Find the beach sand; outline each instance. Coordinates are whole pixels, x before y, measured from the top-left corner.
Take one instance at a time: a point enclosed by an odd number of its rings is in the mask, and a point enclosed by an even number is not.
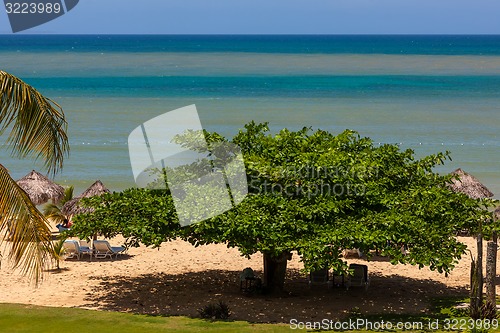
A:
[[[195,247],[180,240],[164,243],[160,250],[142,247],[129,249],[127,254],[115,259],[89,259],[87,255],[83,260],[70,259],[62,260],[60,272],[48,271],[40,287],[36,288],[23,277],[9,268],[5,260],[0,270],[0,302],[83,308],[148,314],[197,316],[199,307],[222,300],[228,304],[232,313],[230,319],[257,322],[288,322],[293,318],[306,321],[326,319],[336,320],[343,317],[351,311],[358,311],[364,314],[373,313],[416,313],[428,311],[432,297],[467,296],[470,266],[470,256],[465,254],[460,263],[448,277],[428,269],[402,265],[392,265],[384,258],[376,257],[369,261],[357,258],[347,258],[349,263],[364,263],[368,265],[371,282],[367,292],[362,288],[329,288],[325,285],[316,285],[309,288],[306,275],[299,273],[302,266],[296,253],[288,264],[288,272],[285,287],[289,294],[281,297],[242,294],[239,289],[239,274],[246,266],[254,269],[257,275],[262,276],[262,255],[256,254],[249,260],[241,256],[236,249],[229,249],[223,244]],[[461,237],[471,250],[475,248],[475,240],[471,237]],[[119,245],[122,239],[116,238],[111,241],[112,245]]]

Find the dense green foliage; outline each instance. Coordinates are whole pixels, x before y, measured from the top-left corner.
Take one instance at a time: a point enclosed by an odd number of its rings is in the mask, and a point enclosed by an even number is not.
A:
[[[268,133],[267,124],[256,124],[251,122],[229,142],[242,147],[250,193],[245,200],[234,208],[216,217],[182,228],[178,223],[172,199],[168,191],[132,189],[83,201],[95,208],[94,214],[77,216],[73,232],[81,237],[87,237],[97,232],[108,237],[123,233],[129,245],[145,244],[155,246],[178,236],[196,245],[225,241],[229,247],[237,247],[244,256],[259,252],[275,258],[294,250],[300,254],[307,270],[329,266],[337,271],[347,269],[341,254],[343,249],[358,248],[369,255],[369,250],[377,250],[390,257],[393,263],[412,264],[448,273],[466,249],[454,236],[458,230],[474,230],[478,219],[487,216],[488,201],[473,200],[462,194],[452,192],[447,185],[451,176],[442,176],[433,171],[434,167],[443,163],[449,156],[448,152],[415,159],[413,150],[402,150],[396,145],[388,144],[377,146],[368,138],[362,138],[355,132],[347,130],[337,136],[322,130],[313,131],[307,128],[295,132],[285,129],[274,135]],[[225,141],[219,134],[204,133],[209,144]],[[401,251],[403,245],[410,251]]]

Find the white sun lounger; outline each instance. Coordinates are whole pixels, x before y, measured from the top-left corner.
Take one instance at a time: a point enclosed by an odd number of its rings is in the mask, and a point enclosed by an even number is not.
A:
[[[104,240],[94,240],[93,242],[93,246],[94,254],[95,258],[105,258],[109,256],[111,258],[115,255],[115,259],[119,254],[121,254],[127,250],[123,247],[114,247],[110,245],[108,241]]]
[[[79,243],[75,240],[65,240],[63,244],[63,246],[65,250],[66,258],[75,258],[80,259],[84,254],[88,254],[91,255],[92,253],[91,249],[87,247],[80,247]]]

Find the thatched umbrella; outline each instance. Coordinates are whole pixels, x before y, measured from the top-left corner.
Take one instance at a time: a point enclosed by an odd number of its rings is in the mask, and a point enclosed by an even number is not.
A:
[[[55,183],[40,173],[34,170],[16,182],[28,195],[30,199],[35,205],[39,205],[45,203],[51,199],[55,202],[60,201],[64,196],[65,191],[63,187]]]
[[[462,169],[458,168],[450,174],[454,175],[458,175],[458,179],[453,179],[450,188],[454,191],[463,193],[474,199],[480,199],[492,197],[494,194],[484,185],[475,177],[463,171]]]
[[[87,198],[101,195],[105,193],[109,193],[110,192],[103,184],[100,180],[98,180],[95,182],[80,195],[69,201],[65,203],[62,209],[62,213],[66,215],[74,215],[84,213],[89,213],[93,209],[80,206],[79,203],[82,198]]]

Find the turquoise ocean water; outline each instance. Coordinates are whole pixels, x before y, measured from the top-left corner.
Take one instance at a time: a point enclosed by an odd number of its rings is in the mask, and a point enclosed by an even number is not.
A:
[[[127,137],[134,128],[153,117],[186,105],[196,104],[204,128],[232,136],[248,121],[269,121],[273,131],[285,127],[296,129],[308,126],[339,132],[347,128],[355,130],[379,143],[398,143],[403,148],[413,148],[418,156],[448,150],[452,152],[453,161],[440,168],[439,172],[448,172],[460,167],[476,176],[500,198],[500,36],[106,36],[2,35],[0,39],[0,68],[20,77],[62,106],[68,118],[71,153],[56,180],[63,184],[74,184],[79,193],[96,179],[101,179],[112,191],[134,186],[128,153]],[[16,160],[9,156],[8,147],[4,146],[0,153],[1,161],[16,179],[39,166],[28,160]]]

